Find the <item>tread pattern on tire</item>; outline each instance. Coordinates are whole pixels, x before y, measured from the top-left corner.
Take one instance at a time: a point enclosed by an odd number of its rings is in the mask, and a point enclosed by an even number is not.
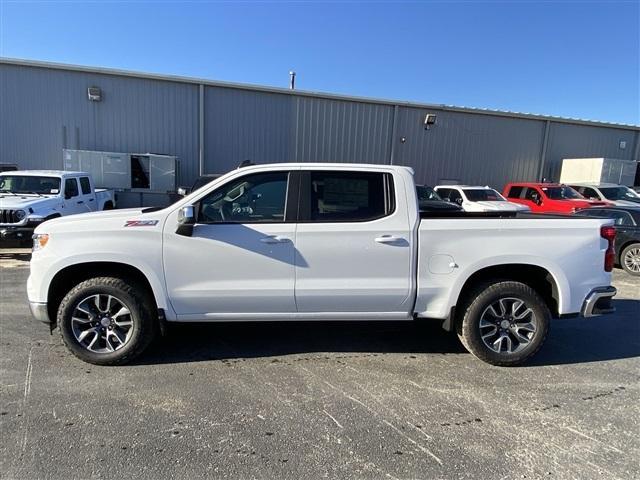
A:
[[[510,280],[494,280],[478,284],[463,301],[462,316],[459,321],[458,337],[466,350],[484,362],[499,366],[514,366],[521,365],[537,353],[545,342],[549,330],[551,315],[546,303],[534,289],[524,283]],[[537,344],[534,349],[527,351],[525,355],[501,358],[490,352],[475,336],[480,333],[473,331],[476,327],[475,322],[468,317],[476,307],[484,302],[486,298],[506,290],[532,297],[535,301],[535,308],[539,309],[542,316],[540,328],[544,330],[543,336],[536,339]]]
[[[61,325],[62,315],[77,294],[83,290],[100,287],[109,287],[123,291],[132,298],[138,311],[141,332],[138,341],[121,356],[114,358],[105,358],[89,356],[79,357],[81,360],[98,365],[123,365],[138,357],[149,345],[155,336],[158,324],[154,320],[153,303],[148,293],[134,283],[133,284],[121,278],[104,276],[90,278],[79,283],[66,294],[59,306],[56,318],[61,338],[66,347],[76,356],[75,347],[71,345],[65,336]]]

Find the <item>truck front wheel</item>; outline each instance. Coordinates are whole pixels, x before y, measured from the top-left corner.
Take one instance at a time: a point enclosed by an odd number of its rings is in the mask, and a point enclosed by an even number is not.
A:
[[[69,350],[77,357],[89,363],[100,365],[121,365],[134,359],[145,350],[154,337],[157,326],[154,317],[153,301],[143,289],[122,279],[113,277],[96,277],[84,281],[75,286],[62,300],[57,313],[57,320],[62,339]]]
[[[465,348],[476,357],[492,365],[505,366],[515,366],[524,363],[540,349],[545,340],[549,330],[551,315],[545,302],[536,291],[524,283],[513,281],[501,281],[482,285],[475,289],[463,306],[461,323],[458,328],[458,335]]]

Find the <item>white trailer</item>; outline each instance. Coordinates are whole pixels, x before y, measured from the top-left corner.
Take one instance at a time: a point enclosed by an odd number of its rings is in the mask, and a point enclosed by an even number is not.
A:
[[[634,186],[638,164],[636,161],[601,157],[602,158],[581,158],[563,159],[560,180],[561,183],[588,183],[593,184],[608,183],[612,183],[629,186]]]
[[[63,169],[69,171],[81,170],[91,173],[97,187],[115,189],[118,193],[118,200],[121,207],[156,206],[163,206],[171,203],[171,196],[176,190],[176,182],[177,160],[175,156],[146,153],[127,153],[63,149]]]

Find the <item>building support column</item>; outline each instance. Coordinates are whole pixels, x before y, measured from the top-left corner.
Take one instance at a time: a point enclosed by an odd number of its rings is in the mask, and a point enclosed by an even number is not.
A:
[[[549,133],[551,121],[546,119],[543,140],[541,151],[540,162],[537,181],[542,181],[546,159],[548,140]]]
[[[204,175],[204,108],[204,85],[200,83],[199,88],[199,102],[198,111],[199,115],[198,120],[198,138],[199,146],[198,153],[199,171],[199,175]]]
[[[399,105],[395,105],[394,108],[392,120],[391,130],[390,149],[390,153],[389,164],[394,166],[395,154],[396,137],[397,129],[397,117],[399,109]]]

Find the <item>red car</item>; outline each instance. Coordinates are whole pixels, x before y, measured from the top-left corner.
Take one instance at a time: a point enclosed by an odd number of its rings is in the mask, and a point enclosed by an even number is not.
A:
[[[587,199],[571,187],[562,184],[550,183],[510,183],[505,186],[503,195],[510,201],[522,204],[530,207],[531,211],[535,213],[572,213],[579,209],[595,207],[613,206],[611,202]]]

